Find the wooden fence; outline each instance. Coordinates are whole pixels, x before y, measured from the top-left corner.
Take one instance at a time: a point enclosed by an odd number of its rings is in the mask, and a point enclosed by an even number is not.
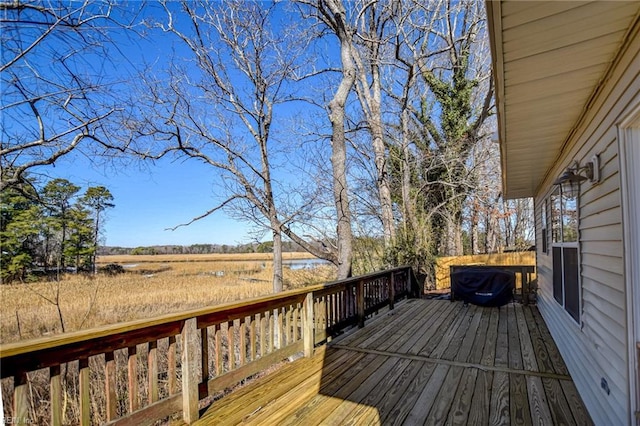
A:
[[[70,422],[70,398],[77,409],[77,422],[84,425],[99,423],[112,424],[151,424],[181,411],[183,420],[188,424],[198,418],[200,401],[212,398],[249,377],[297,353],[312,356],[314,347],[352,325],[364,326],[366,317],[385,306],[393,307],[394,302],[404,297],[421,294],[410,267],[402,267],[354,278],[224,305],[60,335],[53,337],[0,345],[1,379],[12,394],[10,421],[17,424],[42,423],[58,425]],[[35,398],[32,384],[38,378],[47,384]],[[35,418],[35,404],[46,405],[47,417]]]
[[[436,289],[445,289],[450,288],[450,267],[457,265],[471,265],[514,266],[536,266],[536,255],[534,251],[527,251],[525,252],[520,252],[493,254],[446,257],[438,258],[436,261],[435,271],[436,277]],[[521,288],[522,282],[519,276],[517,277],[516,288]],[[530,278],[531,281],[536,280],[535,271]]]

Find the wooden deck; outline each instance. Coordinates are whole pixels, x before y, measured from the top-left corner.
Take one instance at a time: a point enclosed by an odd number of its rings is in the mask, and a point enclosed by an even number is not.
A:
[[[456,302],[412,299],[369,321],[364,328],[352,331],[317,349],[314,357],[299,359],[215,402],[208,407],[197,424],[231,425],[240,423],[297,425],[444,424],[462,425],[511,424],[592,424],[558,351],[536,307],[511,304],[501,308],[483,308]]]

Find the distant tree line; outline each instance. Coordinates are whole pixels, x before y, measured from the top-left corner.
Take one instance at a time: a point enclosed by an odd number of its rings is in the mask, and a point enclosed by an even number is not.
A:
[[[104,210],[113,207],[113,197],[107,188],[102,186],[90,187],[81,194],[81,187],[65,179],[58,178],[50,180],[40,187],[33,179],[25,178],[19,184],[4,189],[0,194],[0,227],[1,253],[0,272],[3,282],[10,282],[16,280],[24,281],[38,274],[56,274],[62,271],[95,271],[95,258],[99,242]]]
[[[264,241],[233,245],[225,244],[203,244],[181,245],[161,245],[130,247],[121,247],[101,246],[98,250],[98,255],[158,255],[181,254],[219,254],[242,253],[273,253],[273,241]],[[305,252],[304,248],[291,241],[283,241],[283,252]]]

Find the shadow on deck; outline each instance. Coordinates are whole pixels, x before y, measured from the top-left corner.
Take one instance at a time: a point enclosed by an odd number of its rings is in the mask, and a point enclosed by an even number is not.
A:
[[[299,359],[215,402],[205,410],[197,424],[305,424],[456,424],[591,424],[591,420],[579,396],[563,361],[536,307],[511,304],[501,308],[485,308],[449,301],[411,299],[368,322],[365,328],[352,330],[318,349],[313,357]]]

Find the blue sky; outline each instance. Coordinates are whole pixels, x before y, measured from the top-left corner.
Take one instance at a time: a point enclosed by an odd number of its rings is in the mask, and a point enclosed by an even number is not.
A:
[[[104,227],[104,245],[130,247],[169,244],[187,245],[199,243],[213,243],[233,245],[252,241],[249,233],[250,225],[231,219],[221,211],[188,226],[179,228],[173,231],[167,229],[189,221],[214,206],[215,200],[212,171],[196,162],[189,161],[188,163],[165,161],[107,168],[93,165],[80,156],[62,158],[55,167],[42,170],[47,176],[65,178],[82,187],[82,192],[89,186],[103,185],[108,188],[114,197],[115,207],[108,210]]]
[[[190,245],[200,243],[226,244],[231,245],[250,242],[256,238],[269,239],[269,233],[256,234],[254,225],[230,218],[223,210],[189,225],[172,231],[167,229],[187,222],[225,201],[220,172],[195,160],[186,161],[163,159],[154,163],[116,158],[106,166],[100,157],[91,157],[90,141],[86,141],[80,149],[57,160],[55,164],[30,171],[42,186],[52,178],[64,178],[82,187],[81,193],[90,186],[105,186],[113,194],[115,207],[108,210],[103,227],[103,245],[130,247],[169,244]],[[138,80],[143,65],[153,65],[153,73],[146,76],[166,76],[167,63],[175,56],[184,67],[184,77],[198,81],[199,72],[188,67],[194,65],[192,53],[186,60],[183,49],[175,44],[175,38],[157,29],[140,26],[139,30],[148,36],[142,39],[131,33],[119,32],[108,35],[114,43],[105,43],[105,49],[84,51],[72,65],[78,75],[86,74],[101,85],[109,85],[109,91],[99,91],[85,104],[79,101],[77,109],[92,112],[87,103],[105,111],[113,97],[132,95],[137,103],[145,105],[142,100],[146,94]],[[287,203],[301,203],[294,186],[304,186],[305,172],[314,165],[299,165],[306,170],[297,169],[298,149],[305,138],[300,134],[306,131],[328,134],[330,130],[326,113],[321,106],[312,107],[307,103],[296,101],[278,106],[271,128],[271,160],[277,195]],[[63,56],[65,47],[74,51],[75,45],[61,46],[51,42],[31,52],[30,57],[38,72],[63,86],[69,82],[60,66],[59,58]],[[38,127],[28,107],[24,104],[2,123],[10,138],[37,137]],[[319,80],[304,80],[304,88],[286,86],[292,97],[306,96],[320,102],[332,90],[333,84],[329,80],[337,77],[331,73],[321,76]],[[324,68],[329,61],[340,60],[334,47],[326,48],[335,41],[329,37],[313,43],[309,50],[310,57],[299,60],[306,66]],[[69,120],[60,100],[48,113],[46,124],[49,131],[57,133],[67,128]],[[193,92],[193,105],[205,122],[217,125],[216,106],[204,103],[202,93]],[[229,127],[234,139],[243,142],[257,153],[257,148],[237,117],[223,123]],[[142,12],[149,22],[167,20],[158,3],[152,3]],[[23,81],[35,89],[41,81],[27,73]],[[278,9],[274,17],[276,30],[279,21],[290,17]],[[324,150],[328,149],[327,139],[311,135]],[[25,28],[22,35],[36,36],[38,31]],[[135,141],[143,147],[148,141],[141,138]],[[158,86],[161,90],[169,85],[161,81]],[[2,101],[8,103],[11,99],[5,94]],[[74,97],[71,106],[83,97]],[[40,111],[47,111],[47,105],[43,103]],[[238,85],[241,94],[244,87],[240,81]],[[254,174],[249,180],[260,180]],[[230,76],[238,72],[230,68]],[[126,126],[118,128],[127,133]],[[318,156],[305,151],[304,155]]]
[[[50,178],[64,178],[82,187],[81,193],[89,186],[105,186],[113,194],[115,207],[107,211],[103,232],[105,245],[130,247],[169,244],[187,245],[201,243],[208,243],[233,245],[252,241],[256,236],[253,225],[232,219],[224,211],[219,211],[201,220],[174,230],[167,230],[204,213],[224,200],[220,192],[220,177],[218,171],[199,162],[163,159],[154,163],[122,159],[105,166],[101,159],[91,160],[85,156],[90,149],[81,148],[84,152],[76,152],[59,159],[53,168],[49,166],[31,171],[36,175],[41,174],[47,178],[40,179],[43,184]],[[78,66],[98,70],[113,80],[127,80],[135,89],[136,73],[143,64],[154,64],[155,70],[162,74],[170,55],[180,56],[184,53],[175,42],[175,38],[156,30],[149,30],[150,37],[142,39],[125,34],[114,34],[115,48],[109,47],[112,57],[105,62],[102,56],[85,56],[86,62],[80,62]],[[164,11],[157,5],[152,4],[143,11],[150,20],[165,20]],[[272,131],[274,137],[280,132],[280,124],[275,122]],[[274,168],[281,172],[281,160],[274,162]],[[119,87],[130,91],[126,84]]]

